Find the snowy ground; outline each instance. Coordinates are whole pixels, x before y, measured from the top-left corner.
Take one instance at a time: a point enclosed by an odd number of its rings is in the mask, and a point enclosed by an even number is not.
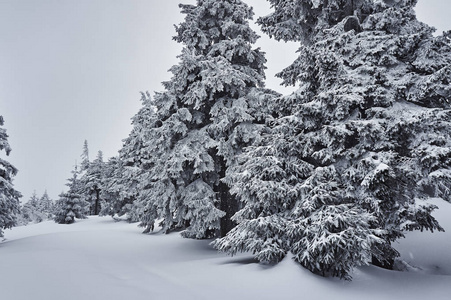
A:
[[[92,217],[86,220],[79,220],[73,225],[59,225],[49,222],[15,228],[4,233],[6,238],[0,245],[0,299],[9,300],[95,299],[100,300],[130,299],[135,300],[179,299],[188,300],[212,299],[216,300],[265,299],[332,299],[336,300],[365,299],[451,299],[451,205],[437,200],[441,208],[434,214],[446,229],[447,233],[411,233],[397,245],[403,260],[415,267],[403,272],[383,270],[372,266],[355,269],[352,282],[320,277],[310,273],[288,258],[275,266],[266,266],[255,263],[250,255],[228,257],[215,251],[209,246],[209,242],[184,239],[176,233],[168,235],[157,234],[143,235],[136,224],[117,222],[107,217]]]

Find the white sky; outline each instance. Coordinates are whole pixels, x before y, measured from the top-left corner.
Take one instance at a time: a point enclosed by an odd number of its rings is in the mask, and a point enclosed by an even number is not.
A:
[[[183,19],[178,7],[178,2],[195,4],[195,0],[0,0],[0,113],[4,118],[10,144],[13,150],[7,159],[20,170],[14,181],[15,188],[23,194],[22,201],[27,201],[35,189],[39,197],[46,190],[54,200],[64,188],[75,161],[79,162],[84,140],[88,140],[91,160],[95,158],[97,151],[102,149],[105,159],[116,154],[131,129],[130,119],[140,108],[140,91],[162,91],[161,81],[170,80],[171,74],[166,71],[178,62],[177,57],[182,47],[171,39],[175,33],[173,25],[180,23]],[[267,54],[267,86],[285,93],[273,75],[295,60],[297,45],[272,41],[263,34],[258,44]],[[451,29],[451,0],[418,0],[417,13],[419,19],[438,28],[439,32]],[[264,0],[246,0],[253,7],[256,17],[270,13],[268,2]],[[5,158],[4,151],[0,157]]]

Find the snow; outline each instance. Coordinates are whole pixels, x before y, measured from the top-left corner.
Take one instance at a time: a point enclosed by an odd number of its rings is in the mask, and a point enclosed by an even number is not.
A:
[[[158,233],[144,235],[136,225],[114,220],[109,217],[93,217],[68,225],[59,225],[51,221],[5,230],[5,239],[0,245],[0,299],[18,300],[39,299],[47,300],[116,299],[150,300],[155,299],[229,299],[332,299],[336,300],[369,299],[448,299],[451,292],[451,231],[451,204],[435,199],[432,203],[441,207],[433,214],[445,229],[446,233],[413,232],[407,234],[407,238],[399,241],[396,246],[407,265],[405,271],[390,271],[371,266],[358,268],[353,272],[353,282],[316,276],[303,268],[288,257],[276,266],[257,264],[250,254],[228,257],[215,251],[209,244],[211,240],[198,240],[184,239],[177,233],[166,235]]]

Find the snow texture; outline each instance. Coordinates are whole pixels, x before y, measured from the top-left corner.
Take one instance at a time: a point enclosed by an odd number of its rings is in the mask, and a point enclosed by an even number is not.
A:
[[[231,257],[220,254],[210,247],[208,240],[183,239],[176,233],[165,235],[158,233],[142,235],[136,225],[125,222],[117,222],[109,217],[90,217],[70,225],[60,225],[50,221],[15,228],[5,231],[5,239],[0,245],[1,284],[0,299],[28,300],[33,299],[55,300],[63,298],[67,300],[92,299],[102,300],[121,299],[147,300],[168,299],[202,300],[257,299],[261,300],[284,299],[333,299],[337,300],[384,299],[410,300],[421,299],[448,300],[451,292],[451,220],[451,205],[437,198],[432,203],[441,207],[434,215],[448,232],[442,233],[424,233],[412,232],[396,244],[402,260],[397,263],[404,271],[390,271],[371,266],[361,267],[354,269],[352,282],[317,276],[299,266],[289,256],[276,266],[259,264],[247,253]]]

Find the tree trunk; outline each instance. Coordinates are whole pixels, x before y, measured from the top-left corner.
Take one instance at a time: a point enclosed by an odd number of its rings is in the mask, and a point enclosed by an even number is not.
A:
[[[373,256],[372,259],[372,264],[379,267],[386,269],[393,270],[395,259],[395,258],[399,256],[399,254],[396,250],[391,247],[391,243],[389,242],[385,242],[387,243],[382,245],[376,248],[380,255],[379,257]]]
[[[220,181],[217,187],[217,191],[220,201],[220,205],[219,209],[225,212],[227,214],[221,218],[220,223],[220,234],[222,238],[232,229],[236,226],[236,223],[231,220],[232,216],[238,211],[238,203],[233,195],[231,195],[229,191],[229,187],[224,182]],[[223,179],[225,176],[226,165],[224,159],[218,156],[217,161],[220,166],[220,172],[219,170],[220,179]]]
[[[375,266],[386,269],[391,270],[393,270],[394,264],[394,259],[390,258],[383,261],[378,260],[377,258],[373,256],[372,259],[372,264]]]
[[[98,215],[99,213],[100,191],[99,189],[94,190],[96,191],[96,197],[94,209],[94,215]]]
[[[220,209],[227,214],[223,217],[222,216],[220,224],[221,230],[221,237],[223,237],[232,229],[236,226],[236,223],[231,220],[232,216],[238,211],[238,209],[235,197],[230,195],[228,186],[224,183],[220,183],[219,186],[220,205]]]

